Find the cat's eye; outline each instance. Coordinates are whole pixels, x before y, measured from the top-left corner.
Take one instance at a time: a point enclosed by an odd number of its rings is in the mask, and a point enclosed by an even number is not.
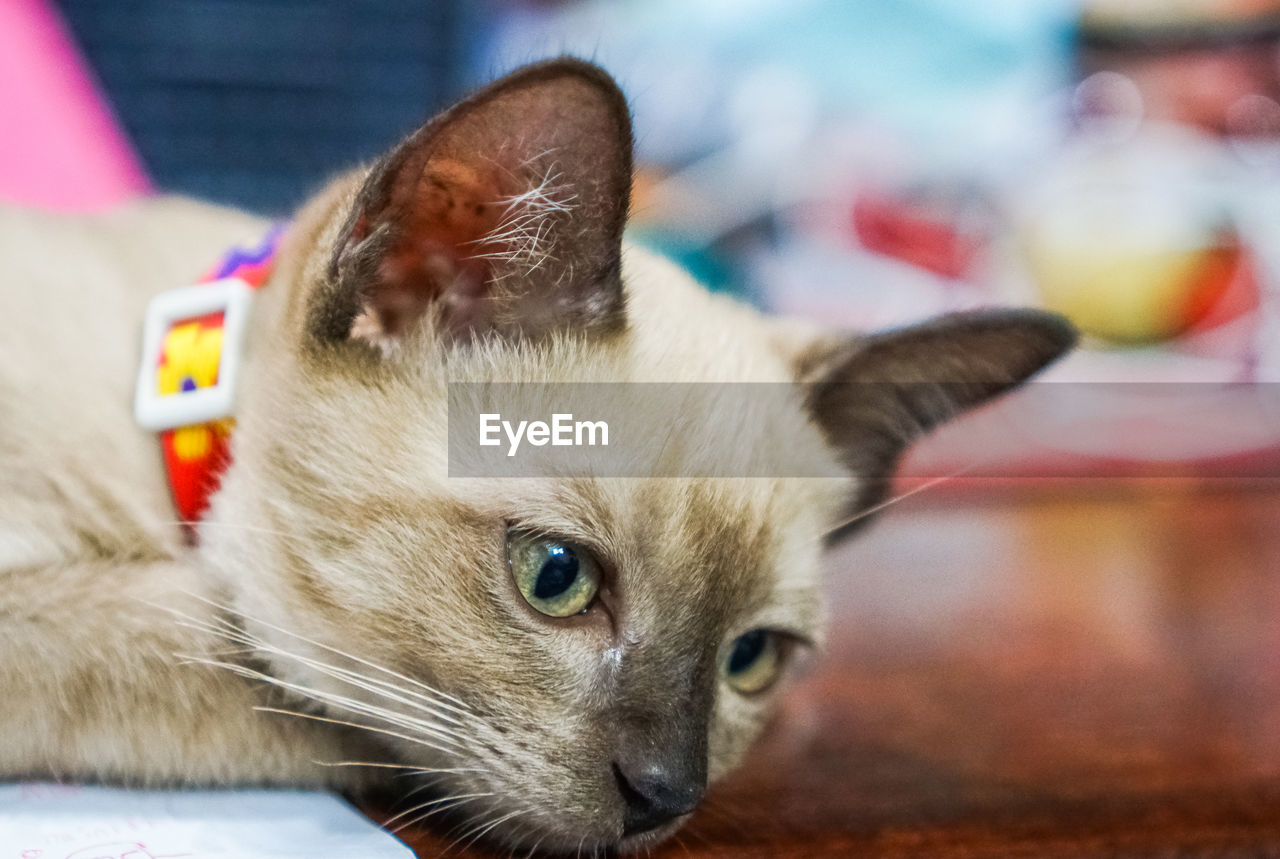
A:
[[[522,596],[537,611],[553,617],[567,617],[584,612],[592,603],[599,589],[602,576],[599,566],[589,551],[572,543],[512,530],[508,536],[508,556],[515,583]]]
[[[751,694],[762,691],[769,687],[777,677],[782,666],[782,646],[778,633],[765,629],[754,629],[740,636],[733,642],[725,666],[725,676],[731,687],[744,694]]]

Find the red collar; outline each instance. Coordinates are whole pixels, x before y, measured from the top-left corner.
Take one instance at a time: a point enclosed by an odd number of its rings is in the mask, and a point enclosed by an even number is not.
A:
[[[230,460],[229,436],[233,425],[235,389],[244,348],[249,309],[254,291],[267,281],[285,225],[275,225],[256,246],[234,248],[194,286],[170,290],[155,297],[148,306],[144,329],[144,347],[135,400],[135,415],[142,428],[158,431],[168,477],[178,514],[189,533],[205,512]]]

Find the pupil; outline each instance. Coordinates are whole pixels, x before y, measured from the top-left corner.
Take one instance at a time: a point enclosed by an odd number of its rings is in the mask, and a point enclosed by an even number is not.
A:
[[[534,597],[543,600],[552,599],[563,594],[572,586],[578,575],[579,563],[575,553],[564,547],[554,547],[549,550],[550,556],[544,563],[534,584]]]
[[[740,673],[750,667],[760,656],[766,641],[765,637],[766,633],[762,630],[755,630],[738,637],[728,663],[728,672],[732,674]]]

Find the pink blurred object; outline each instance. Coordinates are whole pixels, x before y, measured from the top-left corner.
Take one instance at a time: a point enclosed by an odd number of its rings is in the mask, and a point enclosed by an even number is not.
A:
[[[150,183],[132,148],[105,103],[60,17],[44,0],[3,0],[0,4],[0,198],[43,207],[80,210],[104,208],[150,191]]]

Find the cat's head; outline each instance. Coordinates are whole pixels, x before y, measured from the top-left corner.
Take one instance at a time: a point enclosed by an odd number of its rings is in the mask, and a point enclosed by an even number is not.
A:
[[[767,719],[796,655],[820,639],[819,559],[824,535],[850,509],[872,505],[905,444],[940,421],[1024,380],[1068,348],[1073,334],[1058,318],[1026,311],[968,315],[874,337],[818,335],[703,291],[673,265],[622,244],[632,172],[627,104],[607,74],[584,62],[560,60],[522,68],[433,120],[373,167],[335,183],[302,212],[259,305],[231,470],[203,538],[275,677],[303,694],[317,716],[370,726],[397,763],[431,769],[428,812],[447,809],[503,842],[563,849],[645,846],[672,832],[712,782],[736,765]],[[664,477],[450,478],[446,456],[449,380],[806,384],[765,409],[738,395],[724,406],[671,415],[636,398],[628,426],[664,440]],[[715,448],[771,477],[679,478],[680,459]]]

